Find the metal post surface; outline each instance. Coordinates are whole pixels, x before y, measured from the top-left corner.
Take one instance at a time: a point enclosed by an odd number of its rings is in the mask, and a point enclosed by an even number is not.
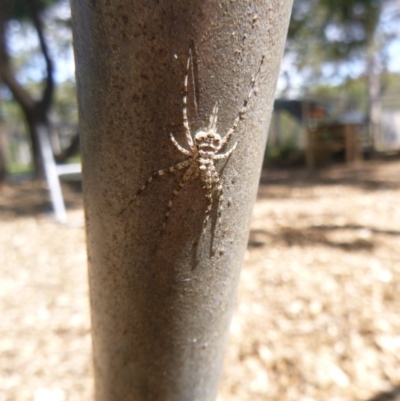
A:
[[[72,0],[73,24],[79,109],[88,254],[96,396],[96,401],[190,401],[210,401],[215,399],[239,274],[247,244],[252,207],[255,201],[279,67],[285,41],[292,1],[280,0],[249,1],[151,0]],[[171,131],[182,146],[188,148],[183,126],[182,92],[189,47],[192,46],[193,60],[189,76],[188,111],[192,134],[206,126],[215,102],[219,100],[218,131],[223,137],[232,125],[246,98],[251,80],[263,55],[264,60],[254,94],[250,99],[247,112],[225,150],[239,142],[231,157],[216,163],[224,191],[222,218],[218,223],[215,203],[204,237],[201,232],[207,204],[203,182],[197,177],[186,183],[174,200],[164,233],[160,235],[168,205],[185,171],[170,173],[153,180],[135,201],[130,201],[153,172],[174,165],[187,157],[174,146],[169,137]]]

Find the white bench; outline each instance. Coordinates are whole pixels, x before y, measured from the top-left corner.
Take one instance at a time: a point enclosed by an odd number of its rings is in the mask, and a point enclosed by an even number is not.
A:
[[[49,136],[48,128],[44,125],[38,125],[37,128],[39,139],[41,156],[42,158],[44,170],[50,193],[51,199],[56,221],[60,223],[66,223],[67,219],[65,204],[61,188],[60,177],[64,175],[81,175],[81,164],[79,163],[57,165],[55,161]]]

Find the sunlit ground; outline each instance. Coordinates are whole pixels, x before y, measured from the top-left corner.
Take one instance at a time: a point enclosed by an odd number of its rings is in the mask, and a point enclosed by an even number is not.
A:
[[[248,249],[242,274],[236,311],[231,328],[231,336],[218,401],[313,401],[367,401],[381,392],[400,391],[400,354],[400,162],[373,162],[355,168],[335,167],[310,177],[304,170],[270,170],[264,172],[254,215]],[[0,297],[0,401],[75,401],[90,400],[92,396],[92,379],[84,229],[78,225],[83,219],[79,194],[68,191],[71,227],[56,226],[42,211],[47,191],[29,184],[0,188],[0,264],[1,274]]]

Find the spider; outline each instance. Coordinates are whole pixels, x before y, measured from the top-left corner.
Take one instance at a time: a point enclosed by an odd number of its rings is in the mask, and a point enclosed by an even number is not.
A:
[[[204,235],[213,205],[213,191],[215,188],[218,204],[218,223],[220,223],[223,208],[222,204],[223,200],[223,188],[220,181],[220,177],[215,167],[215,162],[229,157],[235,151],[238,141],[228,150],[222,153],[221,151],[229,141],[237,128],[240,121],[243,120],[264,60],[264,56],[262,56],[257,72],[251,80],[248,94],[244,101],[242,106],[235,119],[232,126],[224,137],[217,133],[217,121],[219,105],[218,100],[214,106],[212,112],[209,118],[208,126],[196,132],[193,139],[190,127],[187,112],[188,84],[189,71],[192,64],[192,50],[189,46],[189,55],[187,61],[184,79],[183,104],[183,122],[187,143],[188,149],[180,145],[171,132],[170,139],[175,147],[183,154],[187,156],[186,159],[170,167],[153,172],[144,184],[137,192],[127,205],[119,214],[121,214],[129,207],[154,179],[186,168],[186,171],[179,183],[179,186],[174,191],[169,201],[162,228],[161,235],[164,233],[169,216],[174,200],[188,181],[199,176],[204,185],[207,206],[203,222],[202,235]]]

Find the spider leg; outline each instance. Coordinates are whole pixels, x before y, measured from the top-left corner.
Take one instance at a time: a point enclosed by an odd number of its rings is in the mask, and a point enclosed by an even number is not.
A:
[[[224,153],[220,154],[218,154],[214,155],[213,159],[216,160],[218,160],[226,158],[230,156],[236,148],[238,143],[238,140],[231,149]]]
[[[163,226],[160,235],[161,236],[164,234],[165,230],[169,217],[170,212],[174,201],[175,199],[182,189],[187,181],[191,178],[196,167],[195,162],[194,163],[192,158],[191,160],[192,164],[185,173],[180,182],[179,183],[179,187],[173,191],[172,197],[169,199],[167,210],[165,214]]]
[[[125,212],[125,210],[129,208],[130,206],[137,198],[147,187],[152,181],[152,180],[162,176],[166,174],[167,173],[171,173],[184,168],[188,166],[192,163],[193,159],[189,158],[168,168],[156,171],[153,172],[141,188],[137,191],[135,195],[129,202],[126,207],[121,210],[118,214],[119,215],[120,215]]]
[[[187,113],[187,109],[188,87],[188,79],[191,62],[192,56],[192,50],[190,46],[189,48],[189,54],[186,67],[186,72],[184,78],[183,104],[183,123],[188,144],[190,148],[190,149],[194,150],[195,147],[194,144],[190,129]]]
[[[196,115],[198,118],[198,107],[196,95],[197,95],[196,90],[195,76],[194,65],[193,59],[191,45],[189,50],[190,52],[191,69],[193,93],[193,100],[195,108]]]
[[[218,212],[218,224],[220,227],[221,223],[221,218],[223,209],[223,205],[224,193],[222,185],[221,185],[219,176],[216,170],[214,170],[214,182],[216,183],[217,189]]]
[[[205,213],[205,217],[203,221],[203,226],[202,235],[206,234],[205,233],[207,224],[210,217],[210,215],[212,208],[213,201],[212,192],[213,181],[214,173],[216,172],[214,166],[212,165],[206,170],[205,174],[205,178],[204,180],[206,185],[205,187],[206,193],[206,197],[208,202],[207,207]],[[217,185],[219,182],[219,176],[218,179],[216,183]]]
[[[192,155],[192,153],[186,149],[181,146],[174,137],[172,133],[170,133],[170,138],[172,142],[179,151],[184,154],[190,156]]]
[[[207,129],[208,131],[217,129],[216,128],[216,126],[218,114],[219,102],[217,101],[214,106],[213,109],[211,116],[210,114],[209,124]]]
[[[218,150],[222,148],[229,140],[232,135],[235,131],[240,121],[244,119],[244,116],[247,110],[248,105],[249,101],[251,98],[254,91],[254,88],[258,78],[265,56],[262,56],[258,69],[255,75],[252,79],[250,83],[250,89],[247,96],[244,101],[242,106],[237,116],[236,117],[232,126],[222,140],[218,149]]]

